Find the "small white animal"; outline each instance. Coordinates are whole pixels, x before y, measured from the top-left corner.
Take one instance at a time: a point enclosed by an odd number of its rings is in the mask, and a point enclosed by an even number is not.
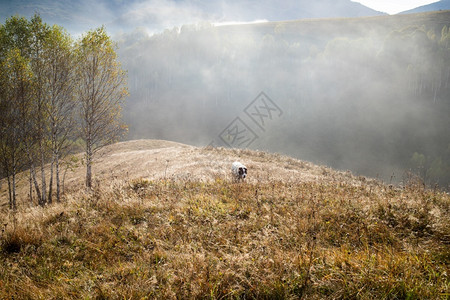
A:
[[[241,163],[236,161],[234,162],[233,162],[231,170],[233,176],[236,181],[240,181],[245,179],[247,175],[247,168]]]

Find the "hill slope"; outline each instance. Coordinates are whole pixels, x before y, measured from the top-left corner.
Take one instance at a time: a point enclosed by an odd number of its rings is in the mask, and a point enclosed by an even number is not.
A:
[[[35,299],[124,298],[181,299],[218,298],[273,299],[401,298],[436,299],[448,296],[448,275],[450,271],[450,219],[449,215],[450,199],[448,194],[426,190],[412,182],[401,190],[374,181],[277,155],[246,150],[199,148],[169,142],[141,140],[116,144],[105,149],[96,166],[98,183],[90,193],[77,188],[66,194],[64,202],[45,208],[22,209],[15,214],[1,213],[2,227],[0,234],[0,298]],[[228,175],[229,162],[237,158],[249,166],[250,181],[233,184]],[[71,183],[74,188],[80,178]],[[77,170],[71,177],[80,176]]]
[[[240,160],[249,168],[249,182],[266,182],[272,180],[279,180],[290,181],[294,180],[309,181],[328,181],[345,180],[352,181],[357,179],[348,173],[335,171],[331,169],[287,157],[257,151],[233,150],[224,150],[201,148],[174,142],[159,140],[134,140],[119,143],[105,147],[97,154],[93,167],[94,181],[103,185],[116,181],[133,180],[137,178],[143,178],[147,180],[169,179],[179,180],[212,181],[219,177],[225,180],[231,180],[230,170],[233,161]],[[84,184],[85,174],[85,169],[81,162],[82,154],[78,154],[78,164],[66,173],[65,188],[70,191],[82,189]],[[19,184],[18,191],[20,204],[27,204],[28,194],[28,172],[23,172],[19,177]],[[6,179],[2,179],[0,193],[4,208],[6,208],[7,190]]]
[[[247,181],[254,182],[266,182],[273,179],[278,180],[324,181],[340,180],[344,176],[348,180],[355,180],[349,173],[339,172],[309,163],[282,156],[260,152],[238,150],[232,151],[223,151],[218,150],[210,151],[205,149],[174,142],[159,140],[134,140],[107,146],[97,153],[93,168],[94,176],[94,181],[103,185],[111,182],[143,178],[148,180],[169,179],[180,180],[210,181],[220,178],[227,180],[231,179],[230,173],[232,161],[240,160],[248,166],[251,173]],[[67,171],[64,185],[66,190],[70,191],[82,189],[84,185],[85,169],[80,159],[84,156],[80,153],[77,157],[78,162]],[[18,177],[19,183],[18,190],[19,206],[28,204],[29,195],[28,180],[28,172],[23,172]],[[2,179],[0,187],[0,196],[3,208],[6,209],[7,189],[6,179]]]
[[[111,1],[103,0],[94,2],[90,1],[57,1],[47,0],[42,1],[18,0],[14,1],[0,1],[0,19],[2,23],[8,17],[18,14],[29,17],[38,12],[46,22],[63,26],[73,33],[79,33],[105,24],[109,32],[123,32],[131,31],[136,28],[146,28],[151,32],[157,32],[172,27],[203,22],[227,22],[234,21],[249,22],[257,20],[264,20],[277,21],[307,18],[372,16],[383,14],[357,3],[347,0],[335,0],[305,1],[291,0],[282,2],[271,0],[257,1],[253,0],[241,1],[208,1],[194,0],[172,1]]]
[[[437,11],[446,10],[450,10],[450,1],[448,0],[440,0],[442,1],[437,1],[437,2],[422,6],[406,11],[399,13],[402,14],[418,13],[425,12]]]

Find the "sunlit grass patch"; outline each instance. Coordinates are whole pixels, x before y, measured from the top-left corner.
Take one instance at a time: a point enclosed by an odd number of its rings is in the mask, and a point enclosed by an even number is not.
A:
[[[437,192],[374,187],[365,181],[360,184],[282,181],[235,183],[217,178],[211,181],[177,180],[171,179],[151,180],[141,179],[97,187],[90,194],[83,191],[66,196],[67,202],[47,211],[33,214],[33,226],[27,227],[27,213],[16,218],[16,231],[9,225],[0,238],[2,264],[0,268],[1,298],[162,298],[166,299],[185,298],[249,298],[284,299],[307,298],[415,298],[438,299],[446,295],[449,287],[448,214],[449,195]],[[16,240],[17,247],[7,246]]]

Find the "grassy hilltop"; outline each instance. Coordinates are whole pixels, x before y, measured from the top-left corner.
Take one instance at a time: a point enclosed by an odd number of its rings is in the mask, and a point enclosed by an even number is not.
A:
[[[426,189],[412,178],[400,189],[380,182],[278,155],[255,151],[202,148],[158,141],[132,141],[111,146],[104,150],[99,162],[93,167],[97,178],[93,191],[88,193],[79,188],[82,170],[68,174],[68,190],[62,203],[45,208],[24,208],[15,214],[1,212],[0,251],[0,299],[31,299],[95,298],[102,299],[190,299],[194,298],[291,299],[301,298],[314,299],[444,299],[450,296],[449,272],[450,260],[450,195]],[[249,181],[239,184],[233,183],[228,169],[234,159],[244,162],[249,169]]]

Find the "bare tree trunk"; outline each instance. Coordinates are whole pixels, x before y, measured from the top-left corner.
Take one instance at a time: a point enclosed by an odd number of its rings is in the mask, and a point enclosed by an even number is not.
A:
[[[33,202],[33,186],[32,173],[31,168],[30,166],[29,182],[29,198],[31,205]]]
[[[11,177],[8,173],[7,179],[8,183],[8,187],[9,201],[9,208],[12,209],[12,188]]]
[[[14,165],[13,169],[14,168],[12,176],[12,209],[15,210],[17,209],[16,200],[16,168]]]
[[[50,175],[49,184],[48,199],[47,203],[50,204],[52,203],[52,197],[53,179],[53,174],[54,160],[52,157],[52,160],[50,168]]]
[[[8,181],[9,201],[9,206],[11,210],[16,210],[16,176],[15,178],[16,172],[16,163],[14,158],[13,157],[12,171],[10,175],[9,173],[7,177]]]
[[[93,188],[92,187],[92,147],[91,132],[91,128],[89,124],[88,124],[86,144],[86,187],[89,189]]]
[[[92,174],[91,167],[91,163],[90,161],[87,165],[86,182],[86,187],[89,189],[93,188],[92,187]]]
[[[90,145],[89,144],[86,154],[86,187],[89,189],[93,188],[92,187],[92,154]]]
[[[65,191],[65,178],[67,173],[68,167],[67,165],[64,171],[62,182],[62,192],[64,195]]]
[[[59,170],[59,153],[56,153],[55,157],[55,161],[56,183],[56,201],[59,202],[60,202],[60,187]]]
[[[52,126],[51,145],[51,149],[52,155],[51,160],[50,179],[49,183],[48,202],[50,205],[52,202],[53,182],[53,175],[54,175],[53,171],[56,159],[57,146],[56,135],[56,126],[54,121],[52,121]]]
[[[46,184],[45,171],[44,166],[45,168],[45,161],[44,148],[42,145],[42,140],[40,149],[41,153],[41,178],[42,196],[42,205],[45,205],[47,201],[46,194]]]
[[[36,171],[33,163],[30,158],[31,163],[30,166],[30,176],[31,176],[34,183],[35,188],[38,199],[38,203],[39,205],[43,205],[40,191],[39,185],[36,178]]]

